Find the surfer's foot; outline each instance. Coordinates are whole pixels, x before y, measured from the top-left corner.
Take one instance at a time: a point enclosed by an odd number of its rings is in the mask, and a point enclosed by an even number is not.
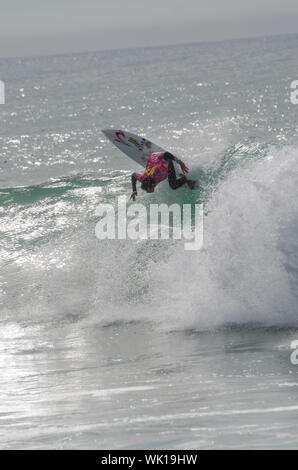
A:
[[[194,189],[195,189],[196,185],[196,181],[194,180],[187,180],[186,183],[191,190]]]

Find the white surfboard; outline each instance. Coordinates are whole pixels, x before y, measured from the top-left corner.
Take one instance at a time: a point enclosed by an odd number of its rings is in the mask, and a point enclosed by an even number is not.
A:
[[[124,153],[136,162],[145,168],[147,165],[147,161],[150,154],[158,152],[165,152],[166,150],[143,137],[137,135],[123,130],[106,129],[102,131],[107,138]],[[176,172],[180,169],[174,161]]]

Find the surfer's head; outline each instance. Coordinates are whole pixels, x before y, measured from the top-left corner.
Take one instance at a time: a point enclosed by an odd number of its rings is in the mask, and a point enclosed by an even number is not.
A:
[[[151,177],[147,177],[143,179],[141,183],[141,189],[142,189],[149,193],[153,193],[155,188],[156,184],[155,180]]]

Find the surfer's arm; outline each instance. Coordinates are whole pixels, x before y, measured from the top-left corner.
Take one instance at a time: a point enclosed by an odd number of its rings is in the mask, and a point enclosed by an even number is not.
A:
[[[136,190],[137,174],[135,173],[133,173],[131,177],[132,187],[133,192],[134,192],[138,191]]]
[[[185,164],[185,163],[181,162],[183,161],[179,159],[170,153],[169,152],[165,152],[163,159],[169,161],[174,161],[178,164],[179,164],[183,172],[183,173],[187,173],[189,170]]]
[[[135,173],[133,173],[131,177],[132,187],[132,191],[133,191],[130,198],[131,199],[134,201],[135,201],[135,197],[137,196],[136,184],[137,180],[137,174]]]
[[[167,161],[174,161],[180,165],[183,162],[169,152],[165,152],[163,156],[163,159]]]

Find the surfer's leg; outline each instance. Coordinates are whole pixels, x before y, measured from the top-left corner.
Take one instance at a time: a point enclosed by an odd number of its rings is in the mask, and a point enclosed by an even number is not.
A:
[[[176,189],[177,189],[183,185],[187,182],[187,178],[183,175],[177,179],[175,169],[172,161],[170,159],[168,166],[168,181],[171,188],[175,190]]]

